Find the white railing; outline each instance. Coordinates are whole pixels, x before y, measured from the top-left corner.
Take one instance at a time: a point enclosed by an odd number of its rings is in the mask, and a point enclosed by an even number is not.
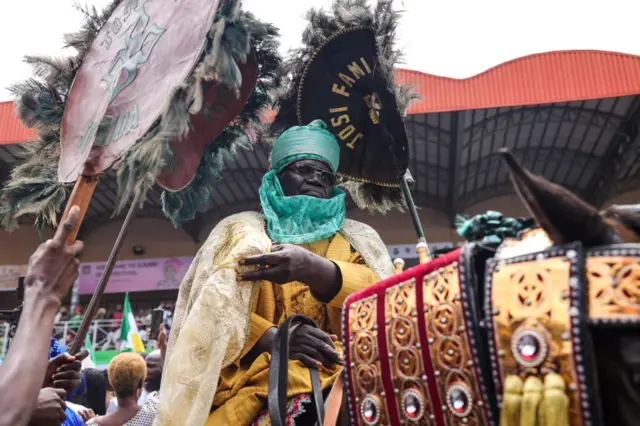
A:
[[[88,334],[91,344],[92,350],[110,350],[117,349],[119,345],[121,320],[94,320],[90,328]],[[77,333],[81,323],[80,321],[65,321],[54,324],[53,337],[64,345],[70,345]]]
[[[121,320],[94,320],[91,326],[88,334],[92,351],[115,350],[120,348]],[[78,331],[81,321],[62,321],[54,324],[53,337],[61,343],[67,346],[70,346]],[[0,323],[0,358],[4,358],[8,347],[9,323]],[[143,340],[146,345],[146,325],[138,323],[139,330]]]
[[[0,358],[4,358],[4,356],[8,348],[10,324],[7,322],[3,322],[1,323],[0,324],[0,342],[1,340],[0,347]]]

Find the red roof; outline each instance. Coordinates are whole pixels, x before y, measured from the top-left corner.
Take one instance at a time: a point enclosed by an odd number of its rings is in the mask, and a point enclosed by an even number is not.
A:
[[[464,79],[455,79],[427,74],[417,71],[399,70],[397,77],[399,83],[413,85],[422,96],[422,100],[412,105],[408,113],[415,114],[512,106],[519,106],[607,98],[640,94],[640,56],[631,55],[615,52],[593,51],[557,51],[537,54],[519,58],[506,62],[474,76]]]
[[[16,116],[14,110],[14,103],[9,101],[10,102],[0,102],[0,145],[14,144],[18,143],[27,142],[33,140],[36,136],[35,132],[31,129],[26,128]]]
[[[421,96],[421,100],[414,103],[409,110],[409,114],[419,114],[448,111],[522,105],[529,105],[624,96],[640,94],[640,57],[621,53],[598,51],[561,51],[536,54],[520,58],[501,64],[482,73],[465,79],[455,79],[427,74],[421,72],[401,69],[397,73],[397,82],[414,86]],[[11,144],[29,141],[35,136],[34,131],[25,128],[15,116],[11,102],[2,102],[0,106],[0,144]],[[274,116],[272,111],[266,117]]]

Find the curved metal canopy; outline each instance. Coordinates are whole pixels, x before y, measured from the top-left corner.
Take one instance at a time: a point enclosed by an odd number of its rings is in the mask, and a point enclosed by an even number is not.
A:
[[[527,56],[504,63],[468,79],[458,80],[399,69],[396,78],[399,83],[414,86],[423,98],[412,106],[405,122],[409,138],[410,161],[409,168],[416,181],[413,191],[416,204],[443,212],[452,218],[475,204],[512,192],[506,171],[496,153],[500,147],[509,147],[527,168],[573,190],[593,204],[600,205],[615,195],[640,187],[640,142],[638,125],[640,120],[640,56],[598,51],[557,51]],[[268,166],[268,148],[258,143],[253,151],[241,152],[234,161],[229,161],[205,213],[201,213],[183,227],[196,241],[203,227],[219,218],[240,211],[259,208],[258,189],[262,177]],[[89,232],[112,218],[116,188],[114,172],[110,171],[102,177],[88,211],[83,232]],[[0,145],[0,173],[6,175],[17,160],[18,145]],[[139,216],[163,217],[160,205],[160,191],[154,187]],[[553,100],[591,99],[564,103]]]
[[[410,146],[410,169],[416,182],[412,191],[418,206],[434,208],[453,218],[475,204],[513,192],[507,174],[496,152],[501,146],[509,147],[527,168],[575,191],[593,204],[599,205],[617,194],[640,187],[640,141],[638,127],[640,120],[640,96],[634,96],[554,104],[409,115],[406,122]],[[262,176],[268,169],[268,147],[260,142],[250,151],[241,152],[235,160],[228,162],[206,212],[198,214],[195,220],[185,225],[184,229],[196,240],[202,228],[212,221],[243,210],[259,208],[258,189]],[[111,170],[101,179],[87,214],[83,233],[88,233],[112,219],[116,191],[115,173]],[[163,218],[160,202],[160,189],[154,188],[138,216]],[[5,173],[16,160],[18,145],[0,145],[0,160]]]
[[[638,125],[640,121],[640,96],[623,97],[522,107],[491,108],[485,109],[409,116],[407,122],[412,160],[410,167],[416,179],[416,198],[424,205],[428,205],[448,214],[452,218],[474,204],[512,192],[506,169],[502,165],[496,150],[506,146],[532,171],[575,191],[591,203],[599,206],[615,195],[638,187],[640,175]]]

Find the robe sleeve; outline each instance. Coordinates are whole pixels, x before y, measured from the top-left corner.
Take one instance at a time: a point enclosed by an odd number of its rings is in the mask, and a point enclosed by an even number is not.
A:
[[[268,320],[259,315],[255,313],[251,313],[249,324],[249,331],[245,345],[238,360],[238,361],[245,357],[257,343],[266,331],[276,326]]]
[[[349,262],[334,260],[333,262],[339,267],[342,277],[342,287],[338,293],[328,304],[328,306],[341,309],[345,300],[349,295],[359,291],[379,281],[379,279],[373,270],[367,266],[361,256],[357,253],[353,253]]]

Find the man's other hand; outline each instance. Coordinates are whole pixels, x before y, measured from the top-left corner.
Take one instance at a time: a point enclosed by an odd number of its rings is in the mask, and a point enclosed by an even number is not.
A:
[[[90,354],[86,349],[73,356],[66,354],[62,354],[50,360],[47,367],[47,371],[43,387],[53,387],[58,389],[62,389],[69,393],[76,389],[81,384],[81,375],[82,361]]]
[[[36,406],[31,418],[29,425],[34,426],[58,426],[62,424],[66,418],[66,412],[65,414],[66,405],[65,401],[66,395],[65,391],[60,389],[46,388],[40,390],[36,403]]]
[[[77,258],[83,248],[83,244],[80,240],[69,246],[65,243],[79,218],[79,208],[75,206],[70,209],[68,217],[60,224],[53,238],[48,240],[39,246],[29,260],[27,272],[25,278],[25,293],[32,289],[38,291],[38,296],[59,303],[65,296],[78,276],[79,262]]]
[[[307,368],[318,368],[322,366],[331,368],[337,363],[342,363],[343,357],[336,351],[334,342],[337,340],[337,336],[329,334],[317,328],[305,324],[301,324],[291,329],[289,337],[289,358],[301,361]]]
[[[86,409],[79,409],[77,413],[82,419],[85,423],[89,420],[94,417],[96,417],[96,415],[93,410],[89,408],[84,408]]]

